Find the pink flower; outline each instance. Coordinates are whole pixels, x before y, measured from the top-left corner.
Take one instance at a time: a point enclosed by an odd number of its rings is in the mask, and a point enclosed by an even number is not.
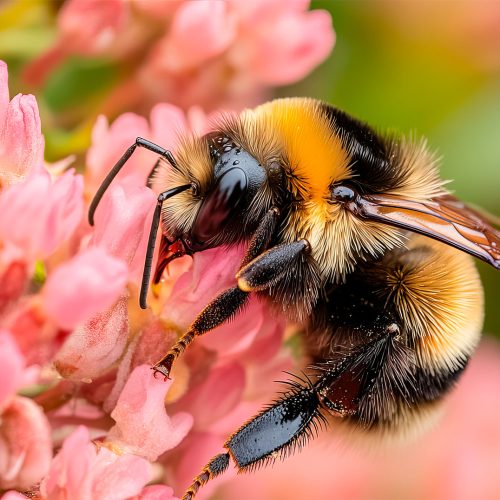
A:
[[[241,63],[253,68],[253,75],[259,81],[268,85],[283,85],[292,83],[303,78],[327,57],[335,42],[335,34],[332,29],[330,15],[324,11],[304,12],[308,2],[301,1],[283,2],[265,2],[259,0],[247,3],[235,1],[233,6],[241,12],[242,47],[234,59],[235,64]],[[254,28],[258,22],[258,29]]]
[[[54,364],[61,375],[67,378],[77,381],[84,380],[88,381],[101,375],[111,368],[122,355],[127,343],[129,328],[129,320],[127,314],[126,299],[123,295],[112,307],[90,319],[84,324],[76,328],[66,340],[55,357]]]
[[[71,0],[66,2],[59,16],[59,32],[55,44],[30,65],[26,74],[31,83],[41,83],[47,74],[72,54],[88,57],[100,56],[113,60],[128,71],[130,59],[137,61],[135,74],[116,89],[105,105],[106,112],[116,114],[123,109],[149,109],[159,101],[173,102],[186,110],[195,103],[210,111],[219,108],[241,108],[255,103],[268,93],[268,85],[281,85],[294,82],[306,75],[326,58],[332,49],[335,41],[330,15],[324,11],[308,12],[309,0],[257,0],[249,2],[208,0],[201,2],[158,0],[154,2],[107,2],[105,9],[101,8],[101,3],[94,0]],[[156,28],[153,37],[151,27],[153,22]],[[82,15],[89,21],[81,24]]]
[[[52,442],[50,434],[50,427],[46,418],[40,407],[30,399],[22,397],[15,397],[3,411],[1,415],[0,434],[0,488],[16,488],[24,491],[42,479],[48,470],[52,456]]]
[[[180,73],[192,69],[209,60],[222,54],[233,43],[237,33],[237,20],[234,14],[230,12],[230,6],[225,2],[220,2],[216,0],[209,0],[202,2],[186,2],[178,8],[170,27],[169,36],[164,38],[156,49],[161,51],[164,61],[165,68],[172,73]]]
[[[186,413],[178,413],[169,418],[165,410],[165,396],[173,381],[165,382],[152,376],[151,366],[143,365],[134,369],[129,378],[111,415],[117,424],[109,430],[108,438],[121,446],[122,448],[154,461],[164,452],[178,445],[187,434],[192,425],[192,416]]]
[[[127,266],[124,262],[113,257],[102,248],[96,247],[81,252],[70,260],[56,268],[49,278],[43,290],[45,312],[61,327],[69,330],[98,313],[110,307],[118,298],[127,282]]]
[[[135,186],[128,184],[121,184],[117,182],[106,194],[97,210],[95,217],[95,226],[91,240],[91,244],[101,248],[111,255],[125,262],[129,267],[130,272],[138,284],[142,275],[148,237],[156,195],[149,189],[144,186]]]
[[[65,440],[61,449],[52,462],[49,472],[40,485],[40,491],[43,497],[58,500],[62,500],[70,498],[76,500],[107,500],[128,498],[139,494],[151,477],[151,466],[145,459],[132,455],[117,455],[104,446],[97,447],[90,441],[88,431],[85,427],[79,426],[72,435]]]
[[[0,60],[0,189],[5,185],[17,182],[23,178],[35,166],[41,165],[43,161],[44,141],[41,131],[39,112],[34,96],[18,94],[9,102],[7,65]]]
[[[234,275],[245,249],[241,248],[211,250],[171,264],[160,286],[150,293],[150,307],[145,312],[138,307],[137,293],[156,194],[143,185],[157,157],[148,151],[138,151],[105,196],[96,213],[94,228],[87,225],[84,212],[83,178],[90,198],[108,169],[140,134],[176,152],[178,135],[193,131],[200,135],[209,131],[207,115],[199,108],[191,108],[187,115],[174,105],[164,104],[153,107],[148,121],[130,113],[110,125],[101,117],[96,124],[84,178],[70,171],[49,173],[43,166],[35,166],[23,181],[0,192],[0,310],[0,327],[9,333],[0,333],[0,386],[0,486],[38,494],[35,484],[40,483],[40,495],[45,498],[107,499],[118,498],[173,498],[173,490],[167,485],[145,487],[156,470],[155,480],[179,486],[180,463],[200,467],[207,459],[196,446],[199,430],[206,434],[212,444],[219,443],[240,423],[238,419],[256,410],[263,394],[255,381],[257,373],[276,378],[284,365],[274,360],[282,335],[282,326],[259,302],[252,300],[232,326],[225,326],[196,343],[176,365],[173,383],[154,378],[149,367],[165,354],[188,324],[218,292],[235,283]],[[219,9],[206,43],[218,42],[217,29],[232,13],[229,4]],[[19,387],[36,394],[33,400],[15,395]],[[89,435],[100,435],[101,448],[90,442]],[[61,438],[77,426],[81,426],[61,445]],[[222,55],[229,49],[222,44],[218,49]],[[190,50],[188,37],[184,39],[186,51]],[[52,450],[60,451],[51,462]],[[179,24],[191,22],[179,17]],[[148,460],[156,462],[153,470]],[[123,454],[131,451],[140,456]]]
[[[83,212],[83,178],[70,170],[54,181],[50,177],[49,173],[42,167],[33,171],[24,182],[12,186],[0,194],[0,240],[21,250],[27,260],[50,256],[65,241],[70,237],[82,218]]]
[[[210,111],[219,107],[237,109],[253,104],[264,97],[268,86],[289,84],[303,77],[327,57],[333,47],[335,39],[329,14],[324,11],[306,12],[309,2],[284,2],[280,0],[273,0],[262,6],[263,2],[185,2],[174,14],[171,26],[151,49],[143,65],[138,69],[138,84],[135,91],[139,93],[144,89],[157,100],[172,101],[186,108],[194,101]]]

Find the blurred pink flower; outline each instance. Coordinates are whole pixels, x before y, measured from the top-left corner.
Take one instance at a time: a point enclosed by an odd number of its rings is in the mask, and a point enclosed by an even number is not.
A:
[[[233,0],[234,7],[239,11],[242,44],[239,51],[235,51],[234,63],[252,67],[254,77],[267,85],[273,86],[289,84],[303,78],[327,58],[335,42],[335,34],[331,27],[331,18],[327,12],[319,10],[304,12],[308,7],[308,1],[296,0],[285,2],[281,0],[272,2],[260,0],[249,2],[240,2]]]
[[[335,37],[330,16],[326,11],[316,10],[308,13],[309,0],[254,0],[250,2],[207,0],[202,2],[161,0],[146,2],[142,0],[107,2],[106,8],[102,8],[102,3],[94,0],[70,0],[64,4],[58,18],[59,32],[55,44],[30,65],[26,74],[31,83],[40,84],[52,70],[74,53],[85,57],[106,57],[118,62],[130,72],[130,60],[136,61],[134,74],[110,97],[105,106],[108,114],[116,114],[124,108],[150,109],[157,101],[169,101],[187,109],[195,103],[210,111],[220,107],[237,109],[254,104],[266,94],[269,86],[289,84],[305,76],[328,56],[335,42]],[[151,37],[152,22],[157,29]],[[87,20],[81,24],[82,15]]]
[[[103,248],[95,247],[81,252],[69,261],[62,264],[51,273],[43,289],[44,310],[57,325],[64,329],[70,330],[99,312],[108,308],[116,301],[126,285],[127,279],[127,268],[126,263],[111,256]]]
[[[68,171],[54,181],[43,166],[32,171],[25,181],[12,186],[0,193],[0,240],[19,249],[27,261],[50,256],[64,242],[70,237],[82,219],[83,213],[83,180],[81,176],[75,174],[72,170]]]
[[[223,53],[233,43],[237,33],[236,16],[230,12],[228,3],[211,0],[201,2],[185,2],[178,10],[172,21],[168,38],[164,38],[161,49],[166,69],[175,74],[193,69],[197,66]]]
[[[266,2],[269,6],[262,6],[263,1],[249,2],[230,1],[222,2],[215,0],[204,2],[184,2],[174,14],[171,27],[152,47],[144,63],[138,70],[138,93],[149,93],[156,100],[170,100],[186,109],[193,101],[211,111],[219,107],[236,109],[255,104],[264,97],[269,86],[289,84],[305,76],[329,55],[335,41],[330,15],[324,11],[307,12],[309,1],[287,2],[276,0]],[[246,3],[254,4],[249,8]]]
[[[55,500],[63,500],[67,499],[80,500],[123,499],[138,495],[151,478],[152,473],[150,464],[144,459],[136,456],[127,454],[121,455],[116,454],[104,446],[98,446],[91,442],[88,430],[81,425],[64,442],[61,449],[54,459],[47,475],[40,484],[40,491],[43,498],[49,498]]]
[[[0,489],[15,488],[22,490],[27,490],[34,484],[41,480],[48,470],[52,456],[52,441],[48,422],[41,408],[29,398],[15,396],[1,414],[0,419]]]
[[[44,140],[42,135],[38,107],[34,96],[18,94],[9,103],[8,75],[7,65],[0,60],[0,191],[3,186],[17,182],[27,175],[33,166],[41,165],[43,161]]]

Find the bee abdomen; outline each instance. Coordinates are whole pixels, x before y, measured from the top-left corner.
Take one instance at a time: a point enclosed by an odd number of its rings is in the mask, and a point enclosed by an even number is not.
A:
[[[469,257],[438,242],[416,235],[410,239],[405,250],[396,250],[382,259],[352,274],[344,285],[331,289],[325,302],[319,303],[311,322],[307,345],[315,363],[331,365],[356,356],[355,368],[349,371],[323,391],[325,405],[349,427],[379,433],[405,434],[409,431],[423,426],[416,425],[432,415],[465,368],[480,335],[482,320],[482,290],[477,273]]]

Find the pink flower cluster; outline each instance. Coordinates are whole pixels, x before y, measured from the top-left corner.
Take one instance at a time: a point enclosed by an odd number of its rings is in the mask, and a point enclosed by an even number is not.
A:
[[[28,69],[27,76],[32,83],[40,83],[54,68],[71,55],[108,58],[117,62],[132,75],[130,79],[114,92],[107,104],[107,112],[148,105],[160,101],[172,102],[186,109],[195,103],[209,110],[225,107],[235,109],[254,104],[266,97],[266,89],[271,86],[288,84],[303,78],[328,56],[335,42],[330,16],[327,12],[319,10],[308,12],[309,0],[211,0],[199,1],[177,0],[116,0],[104,2],[97,0],[69,0],[63,5],[58,20],[58,37],[53,47],[32,63]]]
[[[229,325],[200,340],[176,366],[173,381],[155,379],[149,367],[161,358],[198,312],[223,288],[232,285],[242,249],[215,249],[174,264],[157,295],[150,294],[151,308],[143,312],[138,305],[138,292],[155,195],[143,182],[156,157],[141,150],[111,186],[97,212],[93,229],[86,222],[87,203],[105,173],[139,133],[175,150],[175,131],[207,128],[202,111],[192,108],[187,119],[179,109],[167,104],[154,106],[149,121],[134,114],[123,115],[110,126],[103,117],[96,122],[84,176],[72,170],[57,174],[42,162],[43,145],[36,102],[32,96],[18,96],[9,102],[6,65],[0,64],[0,94],[7,97],[0,106],[0,116],[28,115],[28,119],[6,120],[0,148],[8,150],[14,137],[19,138],[17,155],[5,166],[16,174],[18,183],[2,186],[0,200],[0,490],[12,489],[5,498],[23,498],[17,491],[52,499],[172,499],[173,487],[178,494],[244,418],[248,418],[272,392],[272,383],[261,388],[260,382],[279,378],[281,370],[292,364],[287,356],[279,356],[284,324],[269,315],[261,303],[255,301]]]

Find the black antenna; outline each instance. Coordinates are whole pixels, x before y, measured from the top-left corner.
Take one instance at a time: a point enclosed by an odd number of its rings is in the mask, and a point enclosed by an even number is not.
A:
[[[187,184],[175,187],[162,193],[158,196],[157,203],[153,217],[150,230],[143,274],[140,293],[140,306],[143,310],[147,308],[147,297],[155,247],[158,228],[161,216],[162,206],[165,200],[190,188],[192,184]]]
[[[174,168],[178,170],[177,164],[171,152],[147,140],[137,136],[135,143],[130,146],[121,157],[110,171],[102,183],[95,195],[90,205],[88,215],[89,225],[94,226],[94,215],[102,197],[113,180],[127,161],[138,147],[142,147],[151,151],[166,159],[172,166]]]

